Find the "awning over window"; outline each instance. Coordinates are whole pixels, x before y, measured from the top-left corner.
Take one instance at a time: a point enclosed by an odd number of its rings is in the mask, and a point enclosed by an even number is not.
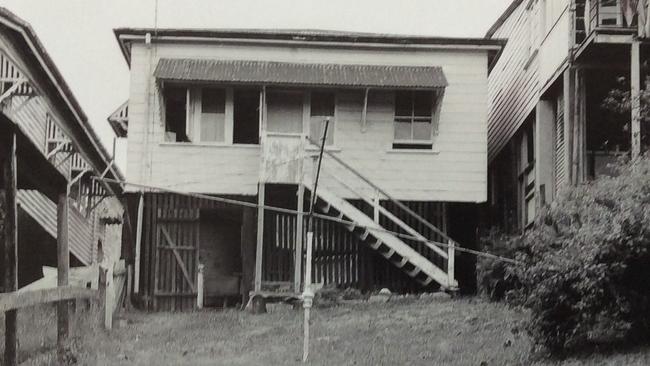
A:
[[[199,59],[161,59],[158,63],[154,74],[158,79],[167,80],[201,82],[213,82],[253,84],[348,87],[434,89],[447,87],[447,81],[440,66],[394,66],[372,65],[289,63],[281,62],[217,60]]]

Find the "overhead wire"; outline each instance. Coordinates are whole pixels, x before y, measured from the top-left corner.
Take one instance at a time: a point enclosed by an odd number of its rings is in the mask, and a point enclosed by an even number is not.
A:
[[[454,244],[444,243],[432,240],[419,238],[414,236],[393,231],[381,228],[365,226],[353,221],[346,220],[326,215],[314,213],[314,217],[370,231],[381,232],[393,235],[397,237],[427,244],[439,246],[445,248],[452,248],[457,251],[518,265],[524,265],[524,263],[511,258],[504,257],[487,252],[466,248],[455,243]],[[107,178],[91,177],[95,180],[103,181],[108,183],[132,186],[137,188],[182,195],[202,199],[252,208],[261,208],[268,211],[294,215],[303,214],[296,210],[238,200],[234,199],[215,196],[205,194],[188,192],[142,184]]]

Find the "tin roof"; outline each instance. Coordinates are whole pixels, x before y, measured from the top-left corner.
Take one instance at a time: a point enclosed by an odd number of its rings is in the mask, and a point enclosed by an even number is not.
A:
[[[387,88],[418,88],[422,89],[443,88],[448,85],[442,68],[438,66],[394,66],[372,65],[294,63],[259,61],[193,59],[160,59],[154,73],[157,78],[165,80],[226,82],[231,83],[316,86],[331,86]]]

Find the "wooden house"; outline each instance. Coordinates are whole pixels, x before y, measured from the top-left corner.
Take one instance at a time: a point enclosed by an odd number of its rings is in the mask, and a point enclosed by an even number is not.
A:
[[[501,57],[491,68],[489,77],[488,144],[489,174],[489,207],[492,224],[512,232],[520,231],[532,224],[540,207],[552,201],[563,187],[612,173],[607,165],[623,154],[639,155],[648,143],[648,129],[641,120],[638,108],[633,108],[631,113],[614,111],[605,107],[604,102],[610,91],[615,89],[631,93],[632,100],[638,100],[639,90],[645,86],[647,51],[645,44],[647,11],[646,1],[590,0],[515,0],[487,34],[487,38],[509,39]]]
[[[371,290],[386,287],[400,292],[473,287],[472,259],[460,256],[456,265],[454,245],[474,247],[478,205],[487,199],[487,71],[504,44],[499,40],[421,37],[305,30],[272,30],[116,29],[115,34],[131,72],[130,99],[109,118],[113,126],[128,137],[127,191],[132,192],[132,217],[140,232],[135,247],[135,292],[149,310],[194,308],[198,291],[204,291],[206,306],[270,291],[293,294],[301,292],[304,245],[305,213],[314,184],[315,159],[325,127],[329,121],[316,204],[321,216],[314,221],[314,281],[327,285]],[[199,267],[205,284],[198,289]],[[280,213],[275,207],[291,210]]]
[[[0,181],[0,225],[4,230],[0,235],[3,243],[0,257],[9,261],[3,264],[0,276],[5,291],[13,291],[39,279],[43,274],[43,266],[57,266],[57,241],[62,227],[66,230],[69,250],[69,261],[72,266],[84,266],[97,262],[101,252],[120,258],[123,206],[114,194],[120,194],[120,188],[92,179],[98,177],[122,180],[120,172],[112,163],[112,159],[91,127],[86,116],[54,63],[30,26],[6,9],[0,7],[0,158],[4,173]]]

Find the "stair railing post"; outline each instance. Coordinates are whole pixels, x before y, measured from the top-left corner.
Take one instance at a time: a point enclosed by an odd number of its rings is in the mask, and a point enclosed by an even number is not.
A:
[[[374,221],[375,223],[379,224],[380,219],[380,215],[379,204],[380,206],[379,197],[379,192],[375,188],[374,192],[373,201]]]

